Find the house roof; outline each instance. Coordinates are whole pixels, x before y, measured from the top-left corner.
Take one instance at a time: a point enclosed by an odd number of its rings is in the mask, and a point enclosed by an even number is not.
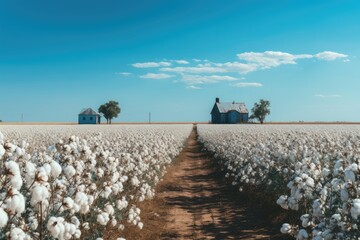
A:
[[[91,108],[85,108],[87,109],[83,109],[79,114],[80,115],[99,115],[100,117],[100,114],[95,111]]]
[[[216,104],[218,108],[220,113],[226,113],[230,111],[236,111],[240,113],[248,113],[248,109],[246,107],[245,103],[241,103],[231,102],[233,103],[226,102],[216,103]]]

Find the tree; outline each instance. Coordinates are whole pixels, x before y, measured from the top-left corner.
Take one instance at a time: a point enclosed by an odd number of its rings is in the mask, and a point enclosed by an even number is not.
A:
[[[266,116],[270,114],[270,102],[266,100],[262,99],[261,98],[259,103],[255,103],[253,108],[252,109],[252,114],[250,117],[251,119],[255,118],[259,120],[262,125],[264,121]]]
[[[111,124],[112,119],[118,117],[118,116],[121,111],[120,106],[119,108],[119,103],[115,101],[109,101],[109,102],[102,105],[98,108],[99,113],[102,113],[107,122],[107,124]]]

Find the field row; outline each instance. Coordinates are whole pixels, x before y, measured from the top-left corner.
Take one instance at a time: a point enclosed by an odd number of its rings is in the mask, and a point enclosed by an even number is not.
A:
[[[49,239],[50,235],[54,239],[95,239],[103,237],[104,231],[108,229],[117,229],[118,236],[111,237],[121,239],[121,232],[126,226],[134,225],[140,230],[143,226],[140,215],[142,210],[137,207],[137,203],[153,197],[155,193],[155,187],[165,173],[167,167],[180,152],[192,128],[192,125],[176,125],[132,126],[0,126],[0,145],[0,239]]]
[[[359,227],[360,205],[360,126],[328,125],[283,125],[279,126],[273,125],[262,126],[258,125],[225,125],[218,126],[208,125],[198,125],[199,139],[209,151],[214,152],[226,174],[232,181],[234,185],[238,185],[241,192],[244,187],[265,191],[267,195],[271,195],[279,206],[290,211],[297,211],[301,217],[295,223],[284,223],[281,229],[282,233],[291,235],[300,240],[305,239],[324,240],[331,239],[358,239],[360,235]]]

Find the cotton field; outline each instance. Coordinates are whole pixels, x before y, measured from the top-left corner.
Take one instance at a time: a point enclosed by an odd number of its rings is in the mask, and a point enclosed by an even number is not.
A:
[[[118,239],[122,239],[121,232],[128,224],[136,226],[140,232],[144,224],[141,220],[141,209],[137,208],[137,203],[153,197],[155,193],[154,188],[166,171],[166,167],[171,163],[182,148],[193,127],[189,125],[136,125],[114,126],[0,126],[0,239],[97,239],[102,237],[105,229],[109,227],[120,229]]]
[[[334,239],[360,239],[360,176],[360,125],[215,125],[198,125],[199,139],[209,151],[214,152],[226,174],[241,191],[243,187],[256,186],[272,195],[279,206],[290,211],[297,211],[300,217],[296,223],[284,223],[280,230],[283,234],[289,234],[300,240],[305,239],[323,240]]]

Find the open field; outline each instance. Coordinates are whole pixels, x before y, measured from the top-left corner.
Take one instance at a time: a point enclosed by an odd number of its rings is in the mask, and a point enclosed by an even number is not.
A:
[[[11,239],[37,239],[41,236],[50,236],[54,239],[94,239],[101,237],[108,239],[184,239],[285,239],[291,236],[298,239],[356,239],[360,236],[357,230],[360,214],[360,124],[268,124],[220,125],[198,124],[196,132],[191,124],[124,124],[120,125],[0,125],[0,196],[0,238],[7,236]]]

